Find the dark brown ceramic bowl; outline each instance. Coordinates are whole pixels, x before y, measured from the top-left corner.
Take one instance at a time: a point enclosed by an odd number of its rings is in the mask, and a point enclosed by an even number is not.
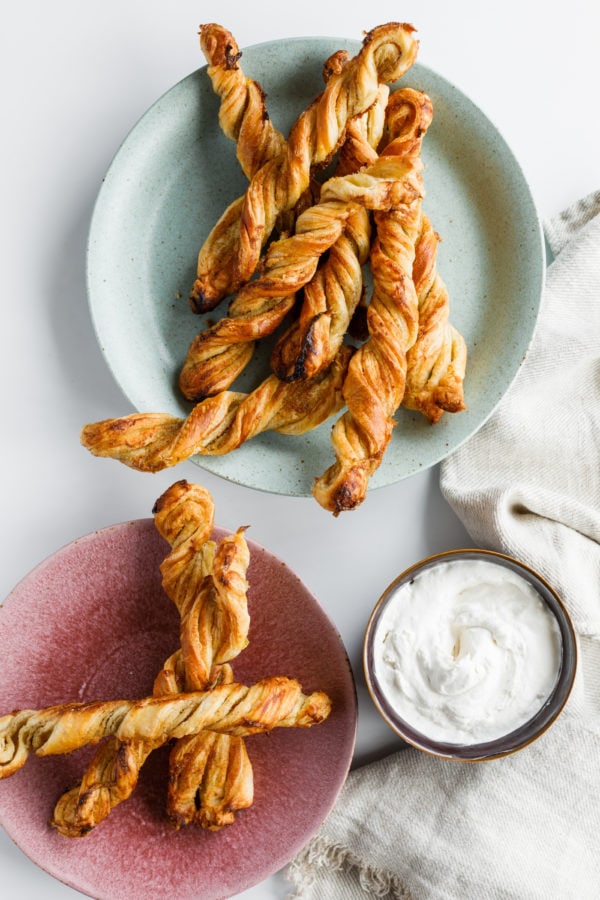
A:
[[[382,716],[396,733],[409,744],[434,756],[462,761],[481,761],[495,759],[511,754],[533,742],[549,728],[565,706],[573,685],[576,672],[578,653],[576,635],[569,614],[557,593],[543,577],[516,559],[497,552],[479,549],[461,549],[440,553],[420,561],[402,573],[386,588],[372,612],[365,633],[363,659],[366,682],[374,704]],[[532,718],[512,732],[490,741],[470,744],[447,743],[432,739],[416,730],[399,716],[390,703],[375,674],[374,659],[374,643],[378,624],[391,597],[398,588],[425,570],[453,560],[477,560],[481,559],[506,567],[520,575],[535,589],[556,620],[561,637],[561,657],[559,671],[554,689],[544,704]]]

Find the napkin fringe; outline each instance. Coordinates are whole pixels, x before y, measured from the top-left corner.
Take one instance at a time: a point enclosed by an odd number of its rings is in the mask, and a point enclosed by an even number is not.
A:
[[[325,868],[329,871],[355,871],[360,885],[366,895],[384,900],[410,900],[410,894],[403,886],[399,878],[393,874],[366,864],[346,847],[339,844],[332,844],[323,837],[316,837],[298,855],[286,870],[286,877],[295,887],[293,893],[287,895],[289,899],[307,896],[315,881],[315,877],[319,868]]]

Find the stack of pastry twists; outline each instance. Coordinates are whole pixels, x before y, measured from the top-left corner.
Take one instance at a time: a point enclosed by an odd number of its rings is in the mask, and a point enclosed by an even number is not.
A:
[[[328,717],[330,699],[320,691],[307,698],[293,678],[267,678],[250,688],[236,683],[230,663],[248,644],[249,615],[247,602],[249,551],[242,527],[216,544],[211,539],[214,522],[214,503],[208,490],[184,480],[172,484],[157,500],[153,510],[157,530],[172,546],[161,565],[162,585],[180,614],[180,648],[166,660],[154,683],[153,697],[141,700],[65,704],[40,711],[25,710],[0,718],[0,778],[11,774],[24,763],[30,749],[39,755],[65,753],[90,743],[100,743],[79,785],[64,793],[56,804],[51,823],[60,833],[73,838],[86,835],[134,791],[141,768],[151,751],[174,739],[170,754],[167,814],[174,827],[195,824],[214,831],[234,822],[235,813],[253,803],[253,774],[243,737],[275,727],[307,727]]]
[[[387,84],[411,67],[417,48],[412,26],[390,23],[367,34],[361,51],[353,58],[341,51],[331,56],[324,66],[325,90],[295,122],[287,142],[272,127],[259,122],[238,67],[238,49],[230,34],[223,52],[223,30],[209,25],[202,39],[213,83],[222,100],[220,119],[225,134],[237,141],[239,159],[246,159],[254,130],[257,150],[244,168],[251,180],[240,206],[242,219],[217,240],[219,224],[202,249],[218,276],[228,277],[227,291],[236,289],[226,315],[206,326],[191,343],[178,380],[181,393],[196,404],[186,419],[155,413],[143,413],[86,425],[82,431],[82,443],[95,455],[115,458],[134,468],[154,472],[196,454],[225,454],[267,429],[293,435],[312,429],[344,406],[348,407],[331,432],[336,462],[314,482],[313,495],[322,506],[336,514],[362,504],[373,472],[379,467],[390,440],[398,407],[419,411],[433,424],[445,413],[465,409],[463,386],[467,353],[464,339],[449,320],[449,294],[437,268],[438,236],[423,208],[424,186],[421,146],[432,117],[432,103],[424,93],[404,87],[391,92]],[[292,321],[273,342],[270,358],[272,374],[247,395],[230,389],[248,362],[258,341],[274,333],[291,315]],[[335,153],[335,174],[321,178],[318,200],[294,207],[321,164],[329,163]],[[257,261],[279,215],[293,210],[293,233],[281,232]],[[369,302],[365,295],[364,268],[369,264],[374,288]],[[201,290],[216,303],[223,292],[210,287],[208,275]],[[351,327],[357,311],[365,314],[366,334]]]
[[[247,645],[248,623],[246,572],[250,557],[242,530],[224,537],[217,547],[210,539],[214,523],[214,504],[211,494],[201,486],[182,481],[172,485],[156,502],[154,510],[156,529],[173,547],[161,565],[163,586],[181,615],[181,648],[166,661],[154,684],[154,696],[209,689],[215,684],[233,682],[233,673],[227,663]],[[234,811],[251,805],[253,798],[252,771],[243,738],[206,732],[176,742],[173,748],[167,803],[167,815],[178,826],[195,823],[215,830],[234,821]],[[67,836],[84,836],[132,793],[137,783],[139,772],[148,755],[163,742],[119,741],[114,737],[99,746],[79,785],[66,792],[56,804],[51,825]]]
[[[179,385],[184,396],[191,400],[199,400],[228,389],[247,363],[246,356],[239,353],[239,345],[251,346],[258,340],[272,334],[295,304],[296,294],[314,275],[321,257],[335,244],[347,227],[358,233],[369,233],[368,217],[364,207],[356,204],[335,201],[312,206],[297,218],[295,234],[272,243],[265,257],[261,274],[244,285],[230,305],[228,315],[198,334],[192,341],[179,377]],[[381,192],[390,184],[389,180],[373,185],[373,202],[384,203],[385,199],[375,199],[376,193]],[[403,185],[403,191],[411,191],[410,183]]]
[[[375,28],[365,36],[361,51],[344,65],[331,71],[324,91],[298,118],[281,153],[269,160],[254,174],[242,202],[237,232],[230,231],[228,242],[218,241],[216,251],[212,250],[214,234],[209,235],[202,252],[230,277],[227,286],[209,286],[205,278],[202,290],[213,306],[223,297],[234,292],[251,277],[258,263],[261,249],[269,238],[279,215],[286,210],[292,209],[309,186],[312,168],[327,164],[342,141],[347,121],[368,109],[375,100],[379,84],[395,81],[410,67],[416,58],[417,48],[413,26],[401,23],[390,23]]]
[[[265,163],[285,152],[286,140],[274,126],[266,108],[264,91],[258,83],[244,75],[240,63],[242,54],[231,32],[216,23],[200,26],[200,45],[208,63],[207,73],[215,91],[220,98],[219,121],[223,133],[236,143],[237,157],[245,176],[251,179]],[[231,203],[218,220],[198,254],[196,279],[190,293],[190,304],[193,312],[200,313],[212,310],[224,296],[231,292],[231,276],[220,260],[231,255],[239,237],[245,199],[243,195]],[[294,215],[313,202],[315,187],[311,180],[292,210],[287,209],[276,219],[279,231],[288,231],[293,227]],[[324,77],[326,81],[334,74],[338,74],[347,61],[347,54],[336,53],[324,65]],[[239,347],[240,355],[249,354],[250,348]]]
[[[360,236],[359,244],[351,237],[351,252],[362,254],[362,248],[369,233],[367,210],[388,210],[421,196],[422,186],[420,179],[421,162],[419,156],[405,157],[385,152],[359,174],[330,179],[322,188],[320,202],[301,213],[296,220],[295,233],[272,243],[263,260],[259,277],[245,283],[229,305],[228,315],[198,334],[192,342],[180,374],[179,385],[184,396],[191,400],[201,399],[228,388],[247,363],[246,355],[239,352],[239,345],[252,343],[274,332],[294,306],[297,292],[314,277],[319,262],[347,230]],[[323,264],[321,277],[338,282],[339,259],[330,255]]]

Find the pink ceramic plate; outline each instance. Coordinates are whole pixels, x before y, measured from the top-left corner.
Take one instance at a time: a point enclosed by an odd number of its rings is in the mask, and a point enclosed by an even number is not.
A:
[[[347,775],[355,741],[357,709],[353,676],[340,636],[307,589],[285,564],[251,541],[249,606],[251,619],[250,644],[235,662],[236,677],[249,683],[268,675],[282,674],[298,678],[305,690],[324,689],[333,699],[333,711],[327,722],[309,729],[281,729],[247,738],[256,781],[254,806],[238,814],[235,824],[216,833],[193,828],[176,832],[167,823],[164,812],[167,765],[166,750],[154,752],[144,767],[135,793],[86,838],[70,839],[59,835],[46,824],[60,793],[78,780],[92,751],[90,747],[68,756],[29,759],[20,771],[0,784],[0,823],[28,856],[57,879],[94,898],[225,898],[250,887],[285,865],[318,828],[330,810]],[[17,586],[0,612],[0,714],[17,708],[38,708],[68,700],[134,698],[151,693],[153,678],[166,657],[178,646],[178,615],[161,588],[159,564],[170,548],[156,531],[152,518],[114,526],[76,540],[40,565]]]

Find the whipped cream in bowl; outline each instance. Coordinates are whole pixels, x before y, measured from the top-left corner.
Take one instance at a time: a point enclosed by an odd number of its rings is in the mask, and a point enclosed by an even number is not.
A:
[[[577,641],[570,618],[558,594],[540,575],[511,557],[496,552],[473,549],[444,552],[416,564],[396,578],[379,599],[369,620],[364,643],[365,676],[373,702],[393,729],[408,743],[439,756],[471,761],[504,757],[531,742],[549,727],[564,707],[574,680],[577,662]]]

